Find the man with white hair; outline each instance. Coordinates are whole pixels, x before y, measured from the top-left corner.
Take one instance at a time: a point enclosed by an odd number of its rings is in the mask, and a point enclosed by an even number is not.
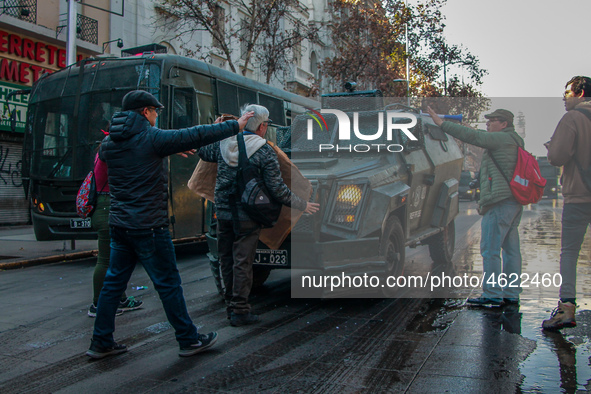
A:
[[[239,199],[231,198],[237,194],[237,185],[236,181],[239,159],[238,139],[234,136],[217,143],[199,149],[199,156],[206,161],[219,163],[214,194],[218,224],[218,251],[225,288],[225,298],[228,316],[231,326],[239,326],[256,323],[260,320],[258,316],[251,313],[251,307],[248,302],[253,280],[253,264],[261,228],[260,224],[252,220],[241,207]],[[247,156],[250,163],[259,169],[263,180],[271,196],[280,203],[310,214],[319,210],[319,204],[307,202],[293,193],[283,181],[277,156],[272,147],[267,144],[264,138],[270,121],[268,109],[263,106],[252,104],[244,107],[241,113],[254,112],[253,116],[247,123],[243,132]]]

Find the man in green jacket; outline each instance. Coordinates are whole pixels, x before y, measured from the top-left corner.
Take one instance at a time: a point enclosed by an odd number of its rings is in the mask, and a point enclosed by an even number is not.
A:
[[[522,262],[518,230],[523,208],[513,197],[507,179],[511,178],[517,162],[517,146],[524,147],[524,141],[515,131],[513,123],[514,114],[504,109],[498,109],[487,115],[487,131],[477,130],[441,119],[429,106],[428,112],[434,122],[450,135],[465,142],[485,149],[481,162],[480,175],[480,189],[479,212],[483,217],[481,224],[481,254],[483,258],[483,292],[480,297],[468,299],[468,303],[479,306],[498,307],[504,304],[518,304],[521,288],[514,285],[520,279]],[[506,284],[513,283],[513,286],[499,286],[499,278],[504,278],[501,283]]]

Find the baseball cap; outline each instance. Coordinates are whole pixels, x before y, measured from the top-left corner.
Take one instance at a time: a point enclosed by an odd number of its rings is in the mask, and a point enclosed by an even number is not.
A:
[[[151,93],[141,90],[135,90],[130,92],[125,95],[122,101],[122,110],[125,111],[146,107],[165,108]]]

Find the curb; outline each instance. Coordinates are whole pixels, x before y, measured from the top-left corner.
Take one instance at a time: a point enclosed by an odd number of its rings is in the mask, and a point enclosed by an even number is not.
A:
[[[54,263],[75,260],[92,257],[96,257],[98,250],[90,250],[88,251],[76,252],[72,253],[62,254],[38,258],[25,260],[21,260],[10,262],[0,263],[0,270],[8,270],[29,267],[44,264]]]

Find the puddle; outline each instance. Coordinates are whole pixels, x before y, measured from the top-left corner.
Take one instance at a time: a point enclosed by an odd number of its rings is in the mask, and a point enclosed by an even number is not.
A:
[[[515,333],[536,342],[536,348],[519,366],[520,372],[524,377],[518,391],[525,393],[574,393],[578,390],[587,391],[591,389],[591,310],[591,231],[588,231],[582,247],[577,266],[577,327],[560,330],[563,332],[548,333],[541,330],[541,321],[548,319],[558,300],[559,287],[551,286],[536,286],[524,287],[521,296],[521,304],[516,313],[507,315],[506,307],[495,315],[490,312],[484,312],[491,323],[496,328]],[[520,227],[521,250],[523,262],[522,271],[532,276],[536,274],[559,274],[562,200],[543,201],[536,206],[525,209]],[[476,273],[483,269],[479,249],[480,233],[461,261],[463,268]]]
[[[463,300],[457,299],[451,299],[433,298],[421,306],[420,310],[412,320],[411,320],[406,328],[406,332],[423,333],[442,331],[446,329],[453,321],[456,315],[456,311],[462,308]]]

